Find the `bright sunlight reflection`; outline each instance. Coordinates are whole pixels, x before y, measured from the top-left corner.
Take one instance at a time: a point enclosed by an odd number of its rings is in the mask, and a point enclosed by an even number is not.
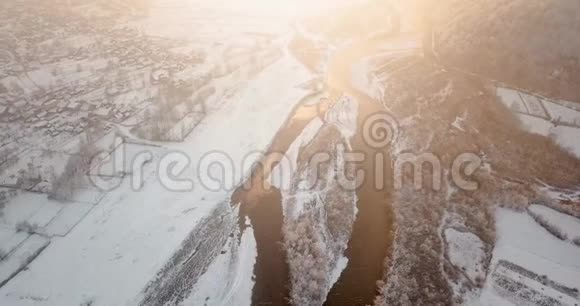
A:
[[[215,3],[228,8],[251,14],[286,17],[293,17],[309,15],[319,12],[323,9],[327,9],[350,3],[356,2],[357,1],[337,0],[318,0],[314,1],[310,0],[237,0],[217,0]],[[191,0],[189,1],[197,2],[201,0]]]

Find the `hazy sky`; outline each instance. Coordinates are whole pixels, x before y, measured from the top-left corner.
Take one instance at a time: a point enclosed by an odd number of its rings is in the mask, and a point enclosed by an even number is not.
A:
[[[253,14],[266,15],[270,16],[274,15],[281,16],[294,16],[314,14],[326,9],[329,9],[346,4],[353,3],[361,0],[183,0],[185,1],[204,2],[211,3],[210,5],[226,7],[230,9],[248,12]]]

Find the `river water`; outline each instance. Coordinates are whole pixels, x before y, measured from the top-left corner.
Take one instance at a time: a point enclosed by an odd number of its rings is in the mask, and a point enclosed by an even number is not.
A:
[[[356,190],[358,211],[349,243],[345,254],[349,261],[347,266],[328,294],[325,305],[363,305],[372,304],[377,293],[377,281],[385,279],[385,261],[389,257],[393,241],[394,225],[394,218],[390,202],[391,189],[375,189],[377,169],[373,156],[378,153],[385,155],[383,174],[385,178],[392,177],[389,148],[373,148],[364,141],[362,134],[364,120],[372,114],[385,110],[382,105],[354,87],[351,83],[351,67],[363,57],[375,51],[378,45],[376,41],[362,44],[356,44],[336,53],[330,61],[326,85],[331,91],[349,96],[355,99],[359,104],[358,132],[351,140],[352,150],[366,154],[365,161],[357,165],[358,169],[364,170],[365,176],[364,184]],[[267,191],[254,188],[250,191],[237,190],[231,203],[241,203],[241,219],[247,215],[251,220],[257,242],[258,252],[257,262],[254,268],[256,282],[253,290],[252,305],[289,305],[289,271],[282,243],[283,239],[282,230],[283,221],[282,200],[279,190]],[[269,152],[285,152],[306,126],[317,114],[312,107],[301,105],[296,108],[288,121],[278,133]],[[257,170],[252,174],[253,186],[259,181],[264,181],[274,164]]]

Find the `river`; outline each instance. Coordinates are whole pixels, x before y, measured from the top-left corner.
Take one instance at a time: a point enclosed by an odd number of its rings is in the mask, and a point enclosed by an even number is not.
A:
[[[349,243],[345,254],[349,261],[347,266],[328,294],[325,305],[363,305],[372,304],[377,293],[377,281],[384,279],[385,261],[388,257],[393,240],[394,226],[394,218],[390,202],[390,189],[377,190],[374,186],[376,172],[373,157],[377,152],[386,156],[384,177],[391,176],[389,148],[377,149],[369,146],[364,140],[361,133],[365,119],[377,112],[384,111],[383,105],[355,87],[352,83],[352,66],[385,44],[384,38],[376,37],[372,39],[362,39],[338,50],[329,61],[326,84],[329,91],[349,96],[355,99],[359,104],[358,132],[351,140],[352,150],[365,153],[367,157],[364,162],[357,165],[358,169],[364,170],[365,180],[361,187],[356,190],[358,212]],[[281,194],[278,190],[265,191],[258,188],[253,188],[248,192],[240,189],[234,193],[232,203],[241,203],[241,216],[248,216],[251,220],[254,229],[258,250],[257,262],[254,268],[256,283],[254,287],[252,301],[252,305],[289,305],[288,270],[285,251],[282,247],[283,236],[281,231],[283,222]],[[289,119],[277,134],[269,152],[285,152],[310,121],[318,115],[314,107],[302,103],[293,112]],[[275,165],[270,159],[270,154],[266,154],[263,168],[255,169],[251,178],[253,182],[252,186],[260,186]]]

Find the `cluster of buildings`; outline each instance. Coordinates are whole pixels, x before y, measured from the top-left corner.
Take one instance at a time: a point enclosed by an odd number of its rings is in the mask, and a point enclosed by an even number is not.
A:
[[[22,128],[41,130],[51,137],[56,137],[64,133],[71,137],[81,134],[92,120],[108,123],[122,123],[144,109],[157,93],[157,87],[174,73],[198,63],[202,60],[198,54],[176,54],[168,50],[181,46],[184,42],[141,35],[134,29],[120,26],[116,16],[101,16],[89,19],[81,15],[68,14],[64,11],[36,3],[34,8],[26,8],[26,1],[10,5],[0,14],[4,19],[1,26],[11,28],[0,32],[0,117],[0,123],[22,124]],[[9,22],[18,16],[18,21]]]

